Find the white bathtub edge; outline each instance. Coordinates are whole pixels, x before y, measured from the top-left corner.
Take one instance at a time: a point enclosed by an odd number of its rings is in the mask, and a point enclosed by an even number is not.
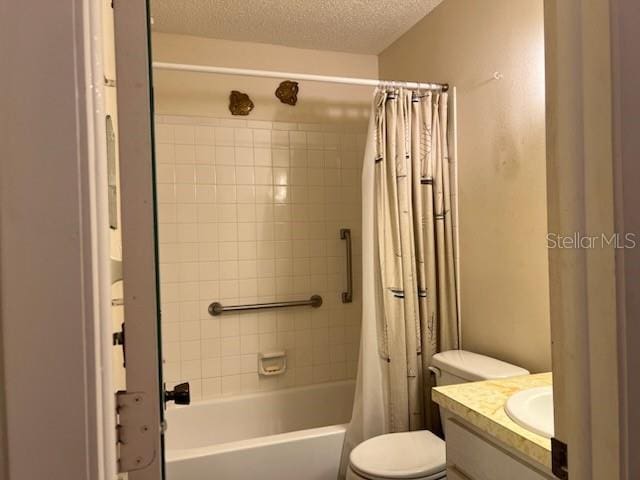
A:
[[[297,431],[231,442],[198,448],[166,450],[165,455],[167,462],[171,462],[192,459],[225,452],[245,450],[261,446],[281,444],[301,439],[306,439],[335,434],[341,434],[345,432],[348,424],[340,424]]]

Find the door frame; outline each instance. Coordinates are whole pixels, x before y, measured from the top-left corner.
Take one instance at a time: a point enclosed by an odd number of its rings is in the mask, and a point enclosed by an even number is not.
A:
[[[640,103],[636,87],[639,77],[640,59],[629,49],[640,34],[638,5],[632,0],[589,1],[581,0],[545,0],[545,27],[547,118],[548,213],[550,232],[568,235],[578,232],[585,235],[640,233],[637,183],[640,176],[636,162],[639,150],[636,118]],[[636,249],[593,248],[550,249],[551,332],[556,438],[568,445],[569,478],[584,480],[606,478],[637,478],[640,461],[627,453],[638,449],[639,416],[629,405],[639,404],[640,391],[630,378],[639,366],[640,330],[626,318],[638,318],[638,276],[640,263]]]
[[[614,175],[616,218],[616,231],[634,232],[640,236],[640,218],[637,207],[640,203],[640,168],[637,161],[640,156],[640,136],[638,132],[638,113],[640,109],[640,92],[637,87],[640,82],[640,60],[634,47],[640,35],[640,4],[634,0],[612,0],[612,69],[613,83]],[[622,477],[631,479],[640,478],[640,457],[636,454],[640,449],[640,412],[637,407],[640,403],[640,386],[637,381],[640,368],[640,303],[640,248],[619,251],[616,261],[617,294],[620,395],[619,403],[620,407],[621,469]]]
[[[59,0],[55,2],[22,1],[0,3],[0,148],[0,379],[0,478],[16,480],[37,478],[91,480],[114,479],[115,470],[115,417],[112,394],[109,253],[105,124],[103,94],[101,3],[90,0]]]

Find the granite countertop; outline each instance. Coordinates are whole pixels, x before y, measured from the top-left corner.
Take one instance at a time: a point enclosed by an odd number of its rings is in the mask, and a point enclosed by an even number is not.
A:
[[[529,431],[519,426],[508,417],[504,409],[504,405],[509,397],[519,391],[531,388],[552,385],[552,373],[544,373],[503,379],[460,384],[437,387],[433,389],[433,400],[442,407],[465,420],[483,432],[537,462],[550,468],[551,462],[551,449],[550,440]]]

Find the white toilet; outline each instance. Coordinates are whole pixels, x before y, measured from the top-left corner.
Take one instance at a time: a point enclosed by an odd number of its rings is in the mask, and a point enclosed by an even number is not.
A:
[[[445,442],[427,430],[419,431],[387,434],[372,438],[359,445],[351,452],[349,470],[346,475],[347,480],[384,480],[399,479],[432,480],[446,479],[446,463]],[[433,357],[431,370],[435,373],[437,386],[493,379],[497,379],[530,374],[527,370],[492,358],[461,350],[452,350],[437,354]]]

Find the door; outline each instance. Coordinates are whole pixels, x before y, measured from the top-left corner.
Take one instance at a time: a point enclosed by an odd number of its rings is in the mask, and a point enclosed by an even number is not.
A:
[[[575,234],[596,238],[611,238],[614,232],[614,210],[613,143],[610,2],[587,2],[580,0],[545,0],[545,50],[546,60],[548,211],[550,233],[569,237]],[[597,241],[595,248],[553,248],[549,250],[550,279],[552,355],[554,387],[555,441],[552,448],[558,452],[555,471],[559,477],[584,480],[621,479],[620,409],[620,392],[617,335],[620,318],[616,306],[616,250]],[[562,466],[562,449],[568,452],[568,473]]]
[[[146,1],[113,1],[114,15],[116,63],[115,85],[117,90],[121,209],[123,294],[125,326],[124,343],[126,354],[126,391],[118,394],[119,429],[121,436],[119,447],[119,470],[128,472],[129,480],[160,480],[164,477],[163,424],[163,391],[159,318],[159,300],[154,180],[152,102],[148,7]]]

